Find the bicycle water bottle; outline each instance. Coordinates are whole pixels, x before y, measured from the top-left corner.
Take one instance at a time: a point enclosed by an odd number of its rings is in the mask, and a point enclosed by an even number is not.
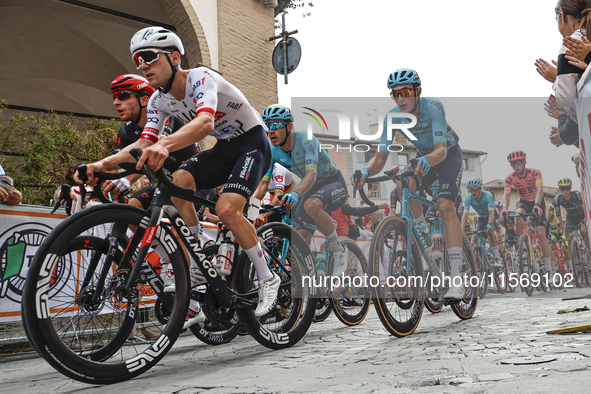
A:
[[[326,269],[325,262],[326,264],[326,256],[325,243],[322,243],[322,244],[319,249],[316,253],[316,257],[318,265],[317,267],[317,271],[319,271],[319,274],[324,275],[324,273]]]
[[[226,276],[231,274],[232,266],[235,250],[233,243],[229,242],[221,242],[216,259],[215,267],[219,274]]]
[[[438,228],[434,228],[432,235],[433,244],[432,255],[435,258],[443,258],[443,253],[442,246],[443,248],[442,237],[442,232]]]

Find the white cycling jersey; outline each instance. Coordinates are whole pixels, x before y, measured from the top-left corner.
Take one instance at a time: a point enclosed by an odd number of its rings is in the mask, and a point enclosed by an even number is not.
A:
[[[286,168],[278,163],[275,163],[272,175],[269,181],[268,190],[271,193],[278,189],[283,191],[284,194],[290,192],[293,188],[297,186],[297,182],[290,171]]]
[[[158,91],[151,96],[147,111],[148,119],[140,138],[144,138],[156,143],[159,139],[166,119],[170,116],[175,116],[188,123],[203,111],[213,114],[215,118],[214,131],[210,134],[218,139],[228,139],[242,134],[258,125],[266,127],[259,114],[248,102],[245,96],[234,86],[228,82],[219,74],[204,67],[201,67],[181,72],[187,72],[187,80],[185,90],[185,99],[177,100],[171,95]]]

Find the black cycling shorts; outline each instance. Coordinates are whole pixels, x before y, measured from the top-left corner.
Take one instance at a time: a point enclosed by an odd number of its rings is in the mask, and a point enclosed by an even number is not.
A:
[[[536,215],[532,216],[534,225],[536,227],[542,226],[546,227],[547,223],[546,218],[546,212],[545,205],[543,202],[540,206],[542,210],[542,215],[538,217]],[[520,208],[524,209],[526,213],[532,213],[535,205],[535,201],[528,201],[520,199],[517,205],[516,209]]]
[[[584,212],[582,215],[578,215],[571,217],[567,216],[565,222],[565,235],[567,236],[574,232],[577,226],[579,226],[582,222],[586,221],[585,220]]]
[[[347,185],[340,171],[334,175],[317,183],[303,196],[301,198],[295,213],[297,218],[308,224],[313,224],[314,220],[307,214],[304,208],[305,201],[310,198],[317,198],[323,203],[324,211],[329,215],[341,207],[346,202],[348,194]],[[311,232],[314,231],[307,229]]]
[[[445,198],[455,202],[458,195],[463,171],[462,161],[462,153],[458,144],[447,150],[447,155],[444,161],[432,167],[423,179],[430,185],[438,179],[439,181],[439,187],[436,198]]]
[[[488,216],[484,217],[479,216],[478,219],[476,227],[476,231],[481,231],[485,230],[487,225],[489,221],[489,217]],[[499,227],[500,222],[500,218],[498,212],[495,211],[495,219],[493,224],[492,224],[494,231],[497,231]]]
[[[272,154],[265,130],[259,125],[240,135],[228,140],[218,140],[213,148],[199,153],[192,157],[178,168],[187,171],[193,176],[197,190],[214,188],[223,184],[225,185],[222,193],[237,193],[248,199],[253,194],[262,178],[271,166]]]

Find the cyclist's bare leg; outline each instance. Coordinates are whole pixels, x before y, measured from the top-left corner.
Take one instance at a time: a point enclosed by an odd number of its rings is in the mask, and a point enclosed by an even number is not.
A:
[[[542,251],[543,257],[546,258],[550,258],[551,252],[550,246],[548,240],[546,236],[546,230],[545,226],[537,226],[536,229],[536,235],[539,241]]]
[[[524,221],[522,217],[517,217],[516,220],[516,232],[518,239],[523,233],[523,229]],[[517,214],[522,214],[526,211],[521,208],[519,208],[515,210],[516,215]]]
[[[445,198],[439,198],[437,201],[439,215],[443,223],[445,240],[447,248],[454,247],[462,248],[462,234],[460,222],[457,216],[455,208],[455,202]]]
[[[317,198],[308,198],[304,203],[304,209],[310,218],[313,218],[315,225],[318,229],[323,235],[328,236],[335,230],[334,225],[331,218],[324,210],[323,204],[321,200]]]
[[[188,227],[193,227],[199,224],[198,217],[192,202],[171,196],[171,200]],[[193,177],[190,172],[183,170],[178,170],[173,173],[173,182],[180,186],[192,188],[194,190],[197,188]]]
[[[411,201],[410,204],[410,208],[414,218],[419,218],[423,213],[423,209],[421,204],[415,201]],[[409,189],[412,193],[416,192],[417,188],[416,182],[414,178],[409,178]],[[401,182],[396,182],[397,184],[397,188],[399,196],[401,196],[402,185]]]

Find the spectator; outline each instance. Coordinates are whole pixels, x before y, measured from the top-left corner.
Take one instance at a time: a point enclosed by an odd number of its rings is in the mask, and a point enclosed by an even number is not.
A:
[[[14,187],[14,183],[13,179],[7,176],[2,166],[0,164],[0,202],[5,203],[9,205],[14,205],[19,204],[22,200],[22,196],[21,192]]]

